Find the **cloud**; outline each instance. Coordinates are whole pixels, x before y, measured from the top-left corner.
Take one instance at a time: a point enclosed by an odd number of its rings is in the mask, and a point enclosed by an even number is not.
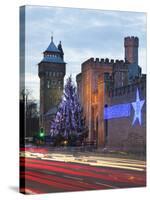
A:
[[[138,36],[140,41],[139,56],[139,62],[144,72],[146,68],[146,14],[139,12],[108,11],[100,10],[67,8],[63,8],[39,6],[26,6],[26,30],[25,34],[26,38],[26,73],[31,73],[32,81],[32,88],[39,91],[35,85],[39,83],[34,78],[34,76],[39,77],[37,76],[38,70],[37,64],[41,61],[42,57],[42,52],[46,49],[50,42],[51,33],[53,30],[54,40],[56,46],[61,39],[65,55],[65,62],[67,62],[67,74],[73,74],[73,76],[81,71],[81,63],[90,57],[106,58],[107,57],[111,59],[124,59],[124,44],[123,37],[130,35]],[[37,92],[35,92],[37,97]]]

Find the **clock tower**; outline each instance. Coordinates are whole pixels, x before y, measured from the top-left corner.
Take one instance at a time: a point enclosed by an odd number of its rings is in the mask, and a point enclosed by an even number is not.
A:
[[[60,42],[58,46],[56,47],[53,41],[53,37],[52,35],[51,40],[51,41],[48,47],[43,53],[43,57],[42,61],[38,64],[38,73],[40,80],[40,127],[43,127],[45,131],[45,124],[46,124],[44,116],[50,111],[48,110],[53,110],[57,107],[60,102],[63,92],[64,78],[66,71],[66,64],[64,61],[64,55],[61,42]]]

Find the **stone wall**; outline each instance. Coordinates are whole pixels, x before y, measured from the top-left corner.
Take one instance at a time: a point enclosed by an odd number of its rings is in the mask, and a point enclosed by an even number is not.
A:
[[[138,87],[140,98],[140,100],[145,100],[144,104],[141,110],[141,126],[139,123],[138,119],[136,120],[134,124],[132,124],[133,122],[135,112],[133,107],[131,104],[131,116],[127,117],[112,119],[107,120],[108,122],[108,130],[107,147],[109,147],[132,152],[145,152],[146,142],[146,83],[145,81],[140,83],[131,85],[125,88],[123,88],[117,91],[114,91],[109,98],[108,103],[107,101],[108,106],[112,106],[114,105],[127,103],[131,103],[136,101],[136,92]]]
[[[101,76],[103,77],[106,72],[111,74],[114,61],[115,60],[109,60],[107,57],[106,59],[90,58],[82,64],[82,68],[81,73],[77,75],[76,80],[77,80],[78,92],[80,101],[83,108],[83,113],[85,117],[86,121],[86,125],[88,126],[89,132],[88,139],[89,141],[93,141],[95,137],[97,116],[98,116],[98,105],[96,104],[101,104],[101,100],[100,102],[97,102],[98,96],[98,84],[99,76]]]

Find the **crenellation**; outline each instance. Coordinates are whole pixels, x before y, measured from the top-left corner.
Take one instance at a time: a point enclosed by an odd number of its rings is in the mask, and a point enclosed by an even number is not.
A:
[[[97,63],[99,63],[99,58],[96,58],[95,61]]]
[[[104,58],[101,58],[100,63],[104,63]]]
[[[99,64],[100,67],[106,65],[114,66],[112,65],[115,64],[114,59],[104,58],[99,59],[101,58],[96,58],[94,59],[93,57],[89,59],[82,63],[82,67],[86,67],[90,65],[90,66],[93,65],[94,67],[95,64]],[[117,63],[124,63],[124,62],[122,59],[121,61],[117,60]]]
[[[139,91],[141,91],[145,89],[146,91],[146,80],[144,80],[130,85],[122,86],[124,87],[114,88],[110,89],[109,94],[108,92],[108,96],[112,98],[116,98],[118,96],[124,96],[126,98],[127,95],[131,93],[135,93],[138,87]]]
[[[114,63],[114,59],[112,59],[109,61],[113,64]]]
[[[107,57],[105,60],[106,65],[108,62],[109,64],[109,59]]]
[[[138,48],[139,44],[139,40],[138,37],[130,36],[132,37],[127,36],[129,37],[125,37],[124,43],[125,47],[132,46],[137,46]]]

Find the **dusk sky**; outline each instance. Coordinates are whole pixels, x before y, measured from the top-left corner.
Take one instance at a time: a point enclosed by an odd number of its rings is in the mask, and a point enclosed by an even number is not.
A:
[[[64,52],[64,59],[67,64],[66,73],[66,77],[71,73],[75,81],[75,75],[81,71],[81,63],[91,57],[118,59],[124,59],[124,37],[129,36],[135,36],[139,37],[139,64],[142,68],[142,72],[146,74],[146,14],[141,12],[129,12],[113,11],[95,10],[83,9],[67,8],[31,6],[26,6],[26,44],[25,64],[26,70],[26,87],[32,89],[32,95],[34,99],[39,99],[39,89],[38,64],[42,59],[43,55],[42,53],[48,46],[50,42],[52,31],[55,45],[57,45],[61,39]]]

